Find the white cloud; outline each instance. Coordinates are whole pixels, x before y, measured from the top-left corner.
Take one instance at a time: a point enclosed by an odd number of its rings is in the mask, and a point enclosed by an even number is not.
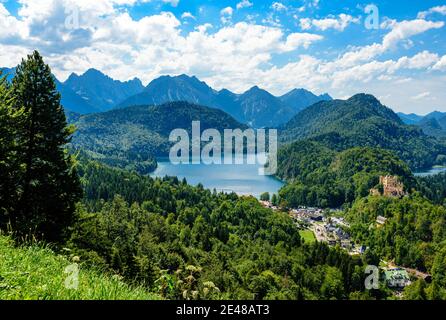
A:
[[[324,31],[328,29],[334,29],[338,31],[344,31],[350,24],[355,23],[360,23],[360,18],[355,18],[350,15],[344,14],[343,13],[338,15],[338,17],[330,17],[322,19],[317,19],[303,18],[299,20],[300,26],[303,30],[308,30],[313,27],[320,30]]]
[[[2,3],[0,3],[0,40],[11,39],[11,40],[15,37],[20,37],[20,32],[25,36],[26,30],[24,24],[19,21],[8,12]]]
[[[301,18],[299,21],[300,26],[302,30],[307,30],[311,29],[312,25],[312,19],[310,18]]]
[[[196,20],[196,18],[192,13],[188,12],[184,12],[181,16],[182,19],[189,19],[187,18],[191,19]]]
[[[248,0],[242,0],[241,2],[237,3],[236,8],[239,10],[243,8],[253,7],[253,3]]]
[[[442,56],[441,58],[433,67],[434,70],[446,71],[446,55]]]
[[[293,51],[295,48],[302,47],[307,48],[313,43],[317,41],[319,41],[323,39],[323,37],[319,35],[307,33],[293,33],[288,36],[284,48],[289,48],[288,52],[289,51]]]
[[[415,19],[417,20],[404,21],[397,23],[393,26],[392,31],[384,37],[382,45],[384,49],[392,48],[394,46],[400,41],[432,29],[438,29],[444,27],[444,22],[436,22],[428,21],[421,19]]]
[[[439,6],[433,7],[426,11],[419,12],[418,14],[418,18],[423,19],[424,19],[429,15],[436,13],[443,15],[446,15],[446,5],[442,5],[444,6]]]
[[[282,28],[282,25],[279,17],[278,17],[272,12],[271,12],[267,14],[267,15],[262,21],[263,24],[279,28]]]
[[[214,85],[223,84],[233,89],[244,86],[250,81],[245,78],[270,62],[273,55],[292,51],[302,48],[306,48],[323,37],[308,33],[293,33],[286,35],[281,29],[242,22],[226,26],[211,33],[212,25],[208,24],[197,26],[195,30],[185,35],[181,34],[181,22],[171,13],[166,12],[136,20],[125,11],[110,11],[108,6],[80,10],[80,24],[77,30],[67,30],[63,27],[64,19],[63,10],[57,9],[59,4],[54,3],[54,7],[48,6],[44,16],[40,17],[36,6],[26,14],[26,27],[44,31],[40,35],[27,36],[20,40],[22,45],[17,47],[0,40],[0,56],[3,62],[9,66],[16,64],[27,53],[36,48],[41,51],[57,76],[62,80],[72,72],[80,73],[91,67],[98,69],[117,79],[126,80],[137,76],[147,83],[154,78],[164,74],[175,74],[184,73],[200,75],[216,74],[215,79],[208,78]],[[81,31],[89,35],[85,42],[72,44],[63,40],[68,35]],[[234,11],[225,8],[223,15],[229,15]],[[47,29],[47,25],[62,26],[58,29]]]
[[[353,66],[365,61],[369,61],[391,49],[393,49],[402,41],[410,38],[411,37],[432,29],[438,29],[444,27],[444,22],[434,22],[418,19],[414,20],[407,20],[393,24],[391,31],[384,36],[382,43],[376,43],[355,49],[344,54],[341,58],[336,61],[336,65],[341,65],[345,67],[349,66]],[[335,65],[330,65],[330,67],[335,67]]]
[[[272,9],[276,11],[287,11],[287,6],[280,2],[273,2],[271,6]]]
[[[223,24],[227,24],[231,22],[232,20],[233,11],[234,11],[232,7],[226,7],[220,11],[221,20]]]
[[[431,93],[427,91],[428,92],[423,92],[417,95],[411,97],[411,99],[416,100],[424,99],[431,96]]]
[[[295,87],[305,87],[318,93],[329,92],[339,97],[346,96],[365,90],[386,98],[386,103],[404,105],[411,108],[422,106],[426,99],[413,100],[408,94],[389,95],[389,89],[393,92],[431,92],[431,96],[442,97],[446,100],[444,89],[446,65],[446,57],[424,50],[410,56],[401,54],[392,60],[379,61],[379,57],[399,47],[412,37],[427,31],[442,28],[444,23],[418,19],[407,21],[390,20],[381,41],[360,47],[347,47],[342,55],[332,58],[315,57],[305,50],[315,43],[324,39],[321,35],[310,33],[290,33],[283,28],[244,22],[232,23],[234,9],[229,7],[222,10],[222,14],[230,21],[219,29],[211,24],[197,25],[193,31],[185,33],[181,30],[182,22],[173,13],[165,12],[135,20],[127,11],[119,7],[124,4],[135,4],[138,0],[21,0],[17,18],[13,16],[0,3],[0,60],[4,66],[12,66],[33,49],[39,49],[58,77],[62,80],[72,72],[81,73],[92,66],[116,79],[125,80],[138,77],[146,83],[161,75],[184,73],[197,76],[218,90],[224,87],[239,93],[254,85],[258,85],[276,94],[282,94]],[[63,25],[73,6],[79,13],[79,26],[71,30]],[[289,61],[278,66],[274,58],[284,54]],[[414,42],[413,50],[417,49],[419,42]],[[311,28],[318,29],[310,20]],[[182,14],[183,20],[189,16]]]
[[[233,12],[233,8],[231,7],[227,7],[223,9],[220,12],[221,15],[225,15],[232,16]]]
[[[390,68],[389,72],[394,72],[400,69],[426,69],[430,67],[439,61],[439,56],[426,50],[419,53],[412,57],[402,57]]]

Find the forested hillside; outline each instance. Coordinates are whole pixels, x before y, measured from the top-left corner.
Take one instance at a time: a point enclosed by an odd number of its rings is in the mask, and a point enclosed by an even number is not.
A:
[[[199,186],[193,187],[175,178],[158,180],[90,162],[82,165],[79,171],[85,192],[84,205],[79,210],[79,221],[75,226],[70,245],[76,253],[92,264],[101,265],[125,276],[129,280],[136,279],[166,298],[173,299],[193,298],[200,299],[346,299],[350,297],[369,297],[369,293],[363,293],[363,262],[359,257],[353,258],[339,249],[332,249],[324,244],[303,244],[295,225],[286,214],[263,208],[254,197],[240,198],[234,194],[216,194]]]
[[[278,156],[278,176],[289,183],[279,191],[285,206],[295,207],[302,205],[333,208],[350,203],[357,198],[366,196],[370,193],[370,189],[378,185],[379,177],[383,175],[395,175],[401,178],[408,190],[416,184],[409,167],[390,152],[383,149],[364,147],[359,147],[340,152],[334,151],[317,142],[309,140],[303,140],[292,144],[281,149]]]
[[[318,103],[300,112],[282,128],[280,135],[281,141],[285,143],[305,138],[310,138],[332,149],[343,150],[357,146],[377,147],[394,151],[401,159],[407,162],[412,169],[417,169],[430,167],[435,164],[442,164],[445,160],[446,146],[434,138],[426,136],[420,129],[413,126],[405,125],[395,113],[381,104],[377,99],[370,95],[358,94],[347,100],[337,100]]]
[[[446,207],[439,205],[434,205],[426,199],[416,193],[403,199],[372,196],[358,200],[346,213],[351,225],[351,231],[355,239],[369,247],[369,254],[372,259],[392,260],[398,265],[417,269],[428,273],[433,277],[429,285],[425,280],[420,279],[404,290],[407,299],[446,299],[446,270],[445,266],[446,258]],[[376,227],[376,220],[378,216],[386,217],[388,221],[382,226]]]
[[[423,177],[417,177],[417,181],[418,185],[417,189],[426,197],[432,201],[437,204],[441,204],[446,205],[446,173],[440,173],[435,175]]]
[[[279,151],[279,177],[287,180],[274,209],[264,207],[257,199],[207,190],[201,185],[191,186],[175,177],[156,179],[135,172],[150,169],[151,156],[166,153],[168,135],[173,128],[186,128],[189,132],[192,120],[201,120],[202,128],[247,128],[223,112],[187,103],[172,103],[154,107],[142,106],[85,116],[69,112],[68,117],[80,127],[72,140],[75,128],[67,124],[65,111],[51,70],[36,50],[19,64],[12,82],[0,79],[0,232],[9,236],[0,235],[0,298],[11,299],[294,299],[389,299],[395,297],[385,285],[373,290],[365,290],[366,266],[380,264],[389,261],[429,273],[432,283],[420,279],[404,289],[404,299],[446,299],[445,262],[446,220],[444,175],[427,178],[414,178],[408,165],[392,151],[370,146],[350,147],[340,139],[333,149],[320,137],[294,142]],[[383,108],[373,97],[360,95],[347,102],[337,101],[322,107],[327,116],[341,126],[337,136],[352,139],[346,126],[351,125],[355,134],[360,131],[355,122],[365,126],[374,118],[377,131],[370,135],[370,145],[383,133],[381,120],[400,133],[399,143],[426,143],[425,148],[438,148],[437,140],[430,140],[417,131],[402,125],[390,110]],[[330,246],[322,241],[307,241],[300,237],[301,226],[292,219],[287,208],[299,206],[342,207],[343,211],[323,212],[328,222],[333,214],[346,218],[355,245],[368,247],[363,254],[351,254],[339,246]],[[404,185],[404,192],[395,197],[369,196],[371,188],[380,189],[379,176],[396,175]],[[59,269],[72,261],[80,264],[79,291],[68,292]],[[346,112],[352,104],[359,108],[338,119],[329,110],[334,104]],[[308,120],[305,127],[313,132],[323,131]],[[381,138],[386,143],[394,143],[395,135]],[[78,153],[70,153],[67,148],[70,144]],[[378,217],[387,219],[381,224],[376,223]]]
[[[138,106],[114,110],[104,113],[94,114],[77,117],[70,117],[77,129],[71,142],[72,149],[80,150],[89,156],[107,164],[130,170],[134,170],[144,174],[151,172],[156,168],[156,156],[168,156],[172,143],[168,141],[171,131],[178,128],[187,130],[191,136],[192,121],[200,121],[201,131],[212,128],[222,131],[226,129],[244,129],[248,127],[240,123],[222,111],[185,102],[173,102],[158,106]]]

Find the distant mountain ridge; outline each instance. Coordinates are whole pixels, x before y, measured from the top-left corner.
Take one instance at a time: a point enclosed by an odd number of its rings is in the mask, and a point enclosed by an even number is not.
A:
[[[413,113],[409,114],[398,112],[397,114],[404,123],[410,125],[418,123],[419,121],[423,119],[423,116],[418,115]]]
[[[61,95],[61,103],[67,111],[83,114],[93,113],[96,112],[100,112],[101,110],[87,101],[81,97],[75,92],[70,88],[66,86],[61,82],[54,76],[56,88]],[[7,76],[8,81],[12,81],[15,74],[15,68],[0,68],[3,74]]]
[[[72,90],[83,99],[100,110],[103,111],[108,111],[129,97],[139,93],[145,88],[139,79],[135,78],[132,80],[124,82],[112,79],[96,69],[89,69],[84,74],[80,75],[73,73],[69,77],[64,83],[64,85]]]
[[[434,111],[424,116],[420,116],[415,114],[411,114],[397,113],[404,123],[411,125],[415,125],[421,128],[425,134],[432,136],[439,137],[446,137],[446,112]]]
[[[327,94],[323,94],[318,96],[307,90],[300,88],[302,89],[294,89],[288,93],[278,98],[282,101],[282,102],[291,107],[298,112],[302,110],[306,107],[314,104],[320,101],[328,101],[333,100],[331,96]]]
[[[213,89],[205,83],[195,77],[191,77],[183,74],[178,76],[163,76],[154,80],[140,93],[127,99],[118,106],[119,108],[137,105],[159,105],[167,102],[180,101],[184,101],[221,109],[232,116],[239,121],[250,125],[254,127],[272,127],[277,126],[286,122],[299,111],[318,101],[333,99],[327,94],[317,96],[307,90],[301,89],[296,89],[281,97],[277,97],[262,89],[256,86],[241,94],[236,94],[226,89],[218,91]]]
[[[253,127],[276,127],[285,123],[301,110],[319,101],[328,101],[333,99],[327,93],[319,96],[305,89],[294,89],[285,95],[277,97],[256,86],[241,94],[237,94],[225,89],[218,91],[208,85],[194,76],[183,75],[175,76],[162,76],[153,80],[145,87],[138,78],[124,82],[116,80],[95,69],[90,69],[80,75],[72,73],[64,83],[56,79],[57,88],[62,96],[62,105],[69,111],[81,114],[87,114],[107,111],[112,109],[140,105],[159,105],[169,102],[184,101],[219,109],[224,111],[232,116],[240,122],[247,124]],[[11,80],[14,69],[3,69],[11,75],[7,78]]]

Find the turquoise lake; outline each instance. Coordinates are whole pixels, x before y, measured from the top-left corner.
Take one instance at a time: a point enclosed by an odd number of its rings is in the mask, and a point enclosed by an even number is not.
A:
[[[244,164],[219,165],[215,164],[210,165],[202,164],[183,164],[175,165],[170,162],[168,158],[158,159],[158,169],[150,176],[155,177],[175,176],[181,179],[186,178],[189,184],[194,185],[201,183],[205,188],[227,193],[234,192],[240,195],[251,195],[258,198],[263,192],[269,192],[270,194],[277,193],[284,183],[272,176],[267,176],[259,175],[258,170],[261,166],[260,165]]]
[[[446,167],[434,167],[429,170],[421,172],[414,173],[415,176],[419,176],[423,177],[424,176],[428,176],[438,174],[444,172],[446,172]]]

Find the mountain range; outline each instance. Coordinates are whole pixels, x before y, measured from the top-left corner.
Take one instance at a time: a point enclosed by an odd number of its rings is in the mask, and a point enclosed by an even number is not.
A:
[[[152,81],[148,85],[142,92],[129,98],[121,103],[118,107],[124,107],[136,105],[157,105],[174,101],[185,101],[220,109],[231,115],[240,122],[248,124],[253,127],[273,127],[287,122],[291,117],[304,108],[316,102],[333,99],[327,94],[318,96],[304,89],[296,89],[280,97],[276,97],[267,91],[255,86],[242,94],[236,94],[226,89],[218,91],[213,89],[205,83],[194,77],[190,77],[186,75],[174,76],[163,76]]]
[[[248,124],[253,127],[274,127],[286,122],[302,109],[320,101],[333,100],[327,93],[319,96],[305,89],[295,89],[282,96],[277,97],[256,86],[242,94],[236,94],[226,89],[215,90],[194,76],[181,75],[177,76],[162,76],[152,81],[145,87],[138,78],[124,82],[114,80],[96,69],[89,69],[83,75],[71,74],[64,83],[56,79],[57,88],[62,95],[62,103],[66,110],[81,114],[86,114],[106,111],[117,108],[140,105],[160,105],[167,102],[184,101],[220,109],[231,115],[240,122]],[[10,80],[16,70],[2,68],[3,72],[8,74]]]
[[[346,100],[321,101],[299,112],[287,123],[279,127],[279,137],[281,145],[303,140],[316,142],[336,152],[359,146],[364,147],[374,147],[391,150],[409,165],[414,170],[426,168],[436,164],[444,164],[446,157],[446,147],[434,137],[427,136],[419,127],[406,124],[390,109],[382,105],[373,95],[358,94]],[[171,130],[175,128],[183,128],[190,131],[191,120],[201,120],[203,129],[214,127],[220,130],[227,128],[247,128],[247,126],[221,110],[202,106],[182,101],[152,106],[135,106],[116,109],[107,112],[84,115],[69,113],[69,118],[78,129],[73,138],[72,145],[77,149],[87,150],[89,155],[104,162],[122,167],[137,163],[141,173],[154,168],[142,165],[154,157],[167,155],[170,147],[168,137]],[[263,100],[271,97],[258,88],[254,88],[244,94],[248,96],[263,95]],[[231,97],[230,93],[224,91],[220,94],[226,94]]]
[[[100,72],[94,69],[90,69],[81,76],[73,73],[65,82],[61,82],[54,76],[56,88],[61,95],[61,102],[66,110],[80,114],[86,114],[106,111],[111,109],[117,104],[134,94],[138,93],[144,88],[140,80],[136,79],[125,82],[114,80]],[[8,80],[11,81],[15,73],[15,68],[0,68],[1,73],[6,75]]]
[[[434,111],[424,116],[420,116],[415,114],[411,114],[397,113],[404,123],[417,126],[421,128],[425,134],[438,137],[446,137],[446,112]]]

